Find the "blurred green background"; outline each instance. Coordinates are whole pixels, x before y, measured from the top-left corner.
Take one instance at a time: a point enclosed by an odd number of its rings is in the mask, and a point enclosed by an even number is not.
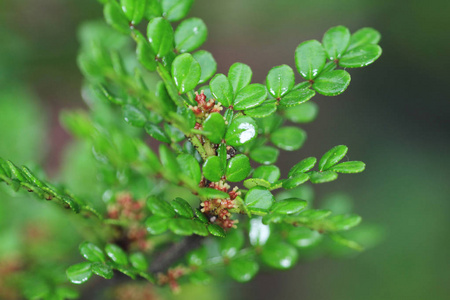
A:
[[[197,0],[190,15],[204,19],[209,29],[209,38],[205,48],[212,52],[218,62],[219,72],[226,72],[232,63],[239,61],[250,65],[254,72],[253,81],[262,82],[271,67],[285,63],[294,67],[294,50],[299,43],[308,39],[320,39],[328,28],[337,25],[345,25],[353,31],[366,26],[374,27],[382,33],[383,55],[374,65],[363,69],[351,70],[352,82],[345,94],[333,98],[317,96],[320,112],[318,119],[305,127],[309,137],[304,147],[296,153],[283,153],[281,164],[289,166],[300,157],[321,154],[335,145],[344,144],[350,147],[350,159],[363,160],[367,165],[366,172],[356,176],[344,176],[335,182],[315,187],[319,199],[328,193],[344,191],[354,199],[355,211],[362,215],[365,221],[382,225],[385,230],[385,239],[378,246],[354,257],[343,259],[328,258],[299,264],[295,269],[285,272],[263,273],[246,285],[233,285],[223,299],[321,299],[325,300],[372,299],[447,299],[450,294],[450,183],[450,101],[446,93],[450,77],[449,1],[327,0],[314,1],[292,0]],[[56,176],[62,163],[73,160],[75,155],[64,155],[63,151],[72,141],[57,122],[60,109],[83,106],[80,93],[82,78],[76,66],[76,55],[78,50],[77,29],[81,22],[102,18],[101,5],[91,0],[66,1],[62,0],[1,0],[0,5],[0,155],[22,163],[41,164],[52,175]],[[2,193],[0,204],[1,237],[15,234],[4,228],[18,228],[6,215],[21,209],[9,194]],[[53,212],[53,207],[36,205],[41,219]],[[16,247],[24,241],[15,241]]]

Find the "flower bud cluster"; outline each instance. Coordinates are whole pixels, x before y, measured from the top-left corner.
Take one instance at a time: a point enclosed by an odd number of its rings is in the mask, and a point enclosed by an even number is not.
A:
[[[209,187],[224,192],[228,193],[229,198],[221,199],[212,199],[201,203],[202,208],[201,211],[206,214],[210,216],[210,221],[217,224],[225,229],[235,228],[238,220],[232,220],[230,210],[236,207],[235,199],[241,193],[238,191],[238,187],[232,188],[234,189],[229,192],[230,186],[222,181],[217,182],[209,183]]]
[[[195,100],[197,102],[197,106],[189,106],[189,107],[194,113],[197,118],[203,118],[207,117],[210,113],[217,112],[219,112],[223,110],[223,108],[219,102],[219,104],[215,104],[215,100],[213,99],[206,101],[206,96],[202,90],[200,94],[196,93]]]

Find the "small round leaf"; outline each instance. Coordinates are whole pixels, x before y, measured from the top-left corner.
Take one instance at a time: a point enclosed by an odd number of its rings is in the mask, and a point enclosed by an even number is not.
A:
[[[325,153],[321,158],[318,165],[319,171],[322,171],[327,170],[343,159],[347,153],[348,149],[348,147],[344,145],[339,145],[334,147]]]
[[[92,262],[105,262],[105,256],[103,252],[99,247],[92,243],[88,242],[83,242],[79,247],[80,253],[88,260]]]
[[[191,18],[183,21],[177,28],[174,35],[175,43],[175,48],[181,53],[190,52],[196,49],[202,45],[206,41],[207,35],[207,29],[205,23],[201,19],[197,18]]]
[[[272,133],[271,138],[271,142],[275,145],[281,149],[288,151],[292,151],[301,148],[306,139],[306,132],[299,128],[295,127],[283,127]]]
[[[221,142],[225,133],[226,127],[225,122],[221,114],[217,113],[211,113],[206,119],[203,123],[203,129],[205,132],[205,134],[212,143],[218,144]]]
[[[169,54],[173,50],[174,44],[174,35],[172,27],[168,21],[162,17],[158,17],[151,20],[148,25],[147,30],[147,36],[149,40],[151,46],[156,55],[161,58]]]
[[[291,67],[286,65],[283,65],[272,68],[267,75],[266,82],[267,88],[269,92],[273,97],[278,98],[283,96],[289,92],[294,86],[295,82],[295,76],[294,72]]]
[[[234,63],[230,68],[228,73],[228,77],[231,84],[233,88],[234,93],[237,93],[243,88],[250,84],[252,77],[252,72],[251,68],[247,65],[242,63]]]
[[[306,102],[316,95],[315,91],[308,88],[303,88],[305,89],[300,89],[294,90],[289,93],[283,97],[281,99],[279,103],[281,107],[293,107],[301,104]]]
[[[326,55],[324,50],[321,44],[316,40],[310,40],[302,43],[296,48],[295,55],[295,60],[297,69],[301,76],[307,80],[311,80],[318,76],[322,70],[325,65],[326,61]]]
[[[70,266],[66,271],[66,274],[68,278],[72,283],[77,284],[81,284],[87,281],[92,275],[92,264],[89,262],[85,262]]]
[[[261,84],[252,84],[243,88],[238,92],[234,101],[233,106],[235,110],[243,110],[252,108],[257,106],[263,103],[266,98],[267,98],[268,94],[267,90],[265,86]]]
[[[167,19],[167,20],[171,22],[175,22],[180,20],[184,18],[188,13],[193,3],[193,0],[161,0],[161,4],[163,12],[163,17],[164,15]]]
[[[251,170],[249,159],[246,155],[242,154],[238,154],[229,160],[226,171],[226,177],[228,181],[233,182],[239,182],[243,180],[247,177]]]
[[[256,275],[259,270],[259,266],[257,262],[253,260],[241,258],[239,258],[231,261],[227,267],[227,271],[230,276],[234,279],[239,282],[245,282],[249,281]]]
[[[188,53],[184,53],[176,57],[172,64],[172,76],[178,89],[179,93],[185,93],[195,88],[200,80],[201,72],[200,64],[194,59],[192,55]]]
[[[340,94],[344,92],[350,83],[351,79],[350,74],[343,70],[336,70],[328,72],[321,75],[315,79],[312,88],[321,94],[327,96],[335,96]]]
[[[347,27],[341,26],[337,26],[329,29],[324,35],[322,42],[325,50],[330,60],[334,60],[340,58],[342,54],[346,51],[350,41],[350,32]]]
[[[193,56],[197,61],[200,65],[201,69],[201,76],[199,81],[199,85],[200,84],[204,83],[214,75],[217,69],[217,64],[214,58],[211,53],[205,50],[201,50],[194,53],[193,52]]]
[[[263,146],[253,149],[250,153],[250,158],[255,161],[262,164],[271,164],[276,162],[278,158],[279,152],[279,150],[273,147],[267,146]]]
[[[251,189],[250,189],[248,193],[246,194],[245,199],[245,203],[248,207],[257,208],[264,210],[268,210],[272,205],[274,201],[274,197],[270,191],[265,188],[261,187],[255,187]]]
[[[126,252],[121,248],[118,246],[114,244],[107,244],[105,248],[105,251],[109,258],[116,263],[120,265],[128,265],[128,260]]]
[[[218,181],[222,178],[223,174],[223,170],[221,167],[221,162],[218,156],[209,156],[203,165],[203,174],[205,178],[213,182],[217,182]]]
[[[241,146],[257,137],[257,126],[255,121],[251,117],[245,116],[241,116],[234,119],[231,123],[229,127],[225,136],[225,139],[228,144],[232,146]]]
[[[223,106],[228,107],[233,103],[234,95],[232,87],[229,80],[228,79],[225,75],[221,74],[217,74],[211,79],[210,84],[210,89],[212,94],[218,102],[222,104]]]
[[[276,269],[288,269],[295,265],[298,259],[298,253],[296,249],[292,246],[283,242],[278,243],[270,243],[266,244],[262,251],[261,256],[262,261],[269,266]]]

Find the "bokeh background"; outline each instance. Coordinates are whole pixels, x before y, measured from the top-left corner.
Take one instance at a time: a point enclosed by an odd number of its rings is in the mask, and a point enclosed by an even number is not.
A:
[[[450,290],[450,100],[447,92],[450,81],[450,35],[450,2],[445,0],[424,1],[352,0],[326,0],[314,1],[292,0],[197,0],[190,14],[204,19],[209,29],[209,39],[204,48],[212,52],[218,62],[218,71],[226,73],[232,63],[239,61],[250,65],[254,72],[253,81],[262,82],[271,67],[281,64],[294,65],[294,50],[299,43],[308,39],[320,39],[328,28],[337,25],[345,25],[353,31],[366,26],[374,27],[382,33],[383,56],[369,68],[351,70],[352,82],[346,93],[336,97],[316,97],[321,110],[318,119],[305,127],[309,137],[304,147],[296,153],[283,153],[282,164],[291,165],[290,160],[323,153],[334,145],[344,144],[350,147],[350,159],[363,160],[368,166],[365,172],[357,176],[342,176],[338,181],[316,187],[317,199],[330,193],[344,191],[354,199],[355,211],[361,214],[366,222],[380,224],[385,237],[377,246],[359,255],[340,259],[328,258],[302,263],[287,272],[262,273],[252,282],[242,285],[227,285],[227,292],[220,297],[211,289],[206,289],[203,296],[231,299],[321,299],[326,300],[371,299],[448,299]],[[67,177],[61,166],[77,159],[71,137],[59,126],[58,115],[63,108],[84,107],[80,92],[82,77],[76,65],[78,47],[77,28],[81,22],[102,18],[102,6],[93,0],[1,0],[0,5],[0,155],[22,163],[42,165],[52,177]],[[24,244],[16,235],[31,234],[25,245],[40,249],[31,239],[37,232],[20,231],[28,219],[56,217],[58,210],[26,201],[28,208],[36,206],[33,214],[20,213],[23,202],[0,189],[0,253]],[[55,221],[64,224],[69,221],[62,218]]]

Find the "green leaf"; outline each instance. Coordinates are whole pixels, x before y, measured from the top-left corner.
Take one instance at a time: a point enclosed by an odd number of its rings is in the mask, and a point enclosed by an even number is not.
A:
[[[317,77],[320,73],[325,65],[326,59],[326,55],[324,50],[321,44],[316,40],[310,40],[302,43],[296,48],[295,55],[295,60],[297,69],[301,76],[307,80],[311,80]]]
[[[199,81],[199,85],[200,84],[204,83],[214,75],[217,70],[217,64],[214,58],[211,53],[205,50],[201,50],[194,53],[193,52],[193,56],[197,61],[200,65],[201,69],[201,76]]]
[[[197,208],[193,211],[195,211],[195,215],[197,216],[198,220],[199,220],[204,223],[209,223],[209,221],[207,217]]]
[[[304,173],[299,173],[287,179],[282,183],[282,187],[285,189],[291,189],[296,187],[304,183],[309,180],[309,175]]]
[[[193,220],[193,233],[202,236],[208,236],[209,234],[209,232],[206,226],[207,226],[206,224],[201,222],[202,221],[197,220]]]
[[[348,230],[356,226],[360,223],[362,219],[359,215],[353,214],[339,214],[341,215],[336,215],[331,217],[328,219],[332,224],[333,229],[336,231],[343,231]]]
[[[168,143],[170,143],[170,140],[166,133],[157,125],[147,122],[145,125],[145,131],[152,137],[157,140],[161,142]]]
[[[267,100],[260,105],[256,107],[249,109],[244,110],[245,115],[255,118],[262,118],[271,115],[276,112],[277,108],[276,101],[271,101]]]
[[[165,132],[169,138],[172,143],[177,143],[185,139],[185,136],[183,132],[179,129],[174,126],[167,124],[169,123],[164,123],[164,128]],[[188,130],[187,128],[184,129]]]
[[[288,151],[292,151],[301,148],[306,139],[306,132],[299,128],[295,127],[291,127],[287,126],[288,127],[283,127],[273,132],[270,138],[272,143],[281,149]]]
[[[262,146],[260,147],[254,148],[250,153],[250,158],[255,161],[262,164],[271,164],[276,162],[278,158],[279,152],[279,150],[273,147],[267,146]]]
[[[313,171],[310,175],[310,181],[315,184],[322,183],[330,182],[335,180],[338,178],[338,174],[336,172],[328,170],[329,171],[317,172]]]
[[[225,136],[225,139],[228,144],[235,147],[243,145],[257,137],[257,126],[255,122],[251,117],[245,116],[239,116],[232,121],[229,127]]]
[[[290,107],[285,110],[284,113],[285,118],[292,122],[297,123],[307,123],[311,122],[315,120],[318,114],[319,109],[317,104],[311,101],[302,104],[294,107]]]
[[[177,161],[180,167],[182,173],[187,177],[193,180],[194,183],[198,185],[198,184],[201,180],[202,174],[201,175],[201,170],[198,162],[195,158],[195,157],[189,154],[182,154],[177,157]]]
[[[266,98],[267,98],[268,94],[267,90],[265,86],[261,84],[251,84],[239,90],[233,103],[234,110],[243,110],[252,108],[257,106],[263,103]]]
[[[141,21],[143,17],[145,12],[146,4],[147,0],[121,0],[121,7],[129,21],[131,21],[132,24],[136,25]]]
[[[336,233],[331,233],[327,235],[335,242],[339,244],[357,251],[363,251],[364,249],[361,245],[354,241],[350,240],[347,239],[340,235]]]
[[[94,244],[89,242],[83,242],[79,247],[80,253],[88,260],[92,262],[105,262],[105,256],[102,250]]]
[[[246,155],[242,154],[238,154],[229,160],[228,163],[226,171],[226,177],[227,181],[234,182],[239,182],[243,180],[247,177],[251,170],[249,159]]]
[[[122,109],[125,121],[131,125],[137,127],[144,127],[147,121],[147,119],[144,113],[136,107],[130,104],[125,104]]]
[[[204,285],[209,284],[212,280],[212,276],[208,273],[204,271],[200,270],[195,270],[190,274],[189,279],[190,279],[192,283],[199,285],[200,284]]]
[[[239,282],[247,282],[251,280],[255,276],[259,270],[259,266],[257,262],[252,259],[243,258],[239,258],[231,261],[227,267],[227,271],[230,276],[234,279]]]
[[[250,219],[249,236],[249,240],[251,245],[256,246],[264,246],[266,243],[271,233],[271,231],[270,226],[263,224],[261,220],[261,217],[257,217]]]
[[[199,196],[208,199],[213,199],[220,198],[225,199],[229,197],[230,196],[226,193],[222,191],[217,190],[212,188],[203,188],[199,190]]]
[[[176,85],[178,88],[179,93],[185,93],[195,88],[200,80],[201,72],[200,64],[194,59],[192,55],[188,53],[184,53],[176,57],[172,64],[172,75]]]
[[[233,88],[233,90],[235,94],[237,93],[243,88],[250,84],[252,77],[252,72],[251,68],[247,65],[242,63],[234,63],[230,68],[228,74],[228,78]]]
[[[234,257],[238,252],[244,245],[245,240],[244,235],[242,230],[237,229],[235,230],[231,230],[225,238],[220,240],[219,243],[220,254],[225,257],[230,258]]]
[[[227,160],[227,156],[228,156],[227,152],[227,148],[226,144],[222,143],[221,143],[218,148],[217,151],[217,155],[219,158],[221,162],[221,168],[224,170],[226,170]]]
[[[339,145],[334,147],[325,153],[321,158],[318,165],[319,171],[323,171],[329,169],[343,159],[347,153],[348,149],[348,147],[344,145]]]
[[[304,200],[299,199],[295,198],[289,198],[281,201],[275,202],[271,208],[271,212],[273,213],[280,214],[295,214],[307,207],[307,202]]]
[[[206,40],[208,34],[206,25],[201,19],[197,18],[192,18],[182,21],[175,31],[175,48],[181,53],[190,52],[196,49],[202,45]]]
[[[330,170],[335,172],[342,173],[350,174],[353,173],[359,173],[365,170],[365,163],[364,163],[360,161],[347,161],[349,162],[344,162],[336,165],[330,168]]]
[[[129,34],[131,31],[127,17],[125,15],[116,1],[110,1],[104,5],[104,16],[107,23],[115,29],[120,32],[125,34]]]
[[[93,265],[89,262],[85,262],[70,266],[66,271],[66,274],[68,278],[72,283],[77,284],[81,284],[87,281],[92,275],[92,268],[90,267]]]
[[[148,41],[143,38],[138,38],[137,41],[137,46],[136,53],[138,60],[144,67],[150,71],[155,71],[157,66],[155,58],[156,58],[156,55]]]
[[[173,50],[174,46],[174,35],[172,27],[168,21],[162,17],[158,17],[151,20],[148,25],[147,30],[147,35],[151,46],[154,52],[156,53],[157,57],[161,58],[169,54]]]
[[[171,205],[166,201],[158,198],[154,196],[150,196],[147,200],[147,205],[152,214],[163,217],[173,217],[175,216],[175,212]]]
[[[193,234],[193,225],[192,220],[181,218],[177,218],[179,219],[172,219],[170,220],[168,225],[170,230],[174,233],[178,235],[188,236]]]
[[[248,193],[246,194],[245,199],[245,203],[248,207],[257,208],[264,210],[268,210],[272,205],[274,201],[274,197],[270,191],[265,188],[261,187],[255,187],[251,189],[250,189]]]
[[[316,92],[308,88],[303,88],[305,89],[300,89],[294,90],[289,93],[283,97],[281,99],[279,103],[281,107],[293,107],[301,104],[306,102],[315,96]]]
[[[99,276],[100,276],[106,279],[111,279],[113,276],[113,271],[111,267],[109,265],[97,262],[92,264],[92,272]]]
[[[274,243],[269,243],[265,245],[262,250],[261,257],[262,261],[269,266],[276,269],[288,269],[295,265],[298,259],[298,253],[296,249],[292,246],[286,243],[282,242]]]
[[[161,0],[161,3],[163,11],[163,16],[168,19],[167,20],[171,22],[175,22],[180,20],[184,18],[188,13],[193,3],[193,0]]]
[[[188,253],[187,257],[187,261],[190,266],[201,266],[205,264],[207,259],[207,251],[205,247],[202,247]]]
[[[224,230],[223,229],[223,228],[216,224],[212,224],[208,225],[208,231],[214,236],[224,238],[226,235]]]
[[[312,88],[321,94],[327,96],[335,96],[340,94],[344,92],[350,83],[351,79],[350,74],[343,70],[335,70],[320,75],[319,77],[315,79]]]
[[[298,248],[304,248],[311,247],[317,244],[321,241],[322,237],[322,235],[318,232],[305,227],[296,227],[289,230],[287,239],[289,243]]]
[[[254,179],[255,178],[260,178],[265,180],[271,183],[275,183],[280,177],[280,170],[277,166],[273,165],[268,165],[270,166],[261,166],[256,169],[253,174]]]
[[[171,150],[165,145],[161,144],[159,148],[159,153],[161,162],[164,167],[164,172],[165,170],[172,181],[173,181],[177,180],[179,172],[181,171],[175,156]]]
[[[217,74],[211,79],[210,84],[210,89],[212,94],[218,102],[222,104],[224,107],[228,107],[233,103],[234,95],[232,87],[229,80],[228,79],[225,75],[221,74]]]
[[[203,165],[203,174],[205,178],[213,182],[217,182],[221,179],[224,174],[224,172],[221,166],[221,162],[218,156],[209,156]]]
[[[347,50],[349,51],[353,49],[358,48],[365,45],[372,44],[377,44],[380,40],[381,36],[379,32],[372,28],[365,27],[357,31],[352,35],[350,40],[350,44]]]
[[[339,66],[348,68],[352,68],[363,67],[368,65],[372,63],[380,57],[382,53],[381,47],[377,45],[368,44],[351,50],[347,52],[340,58],[339,62]]]
[[[285,95],[294,87],[295,81],[295,76],[294,72],[291,67],[286,65],[283,65],[272,68],[267,75],[266,82],[267,88],[272,96],[276,98],[280,98]]]
[[[315,221],[322,220],[331,215],[333,213],[329,210],[323,209],[311,209],[302,212],[298,215],[298,219],[305,223],[310,223]]]
[[[128,265],[128,260],[126,252],[121,248],[118,246],[114,244],[107,244],[105,248],[105,251],[108,256],[111,260],[119,265]]]
[[[247,189],[250,189],[256,186],[260,186],[268,189],[271,187],[271,183],[264,179],[258,178],[252,178],[245,180],[243,184]]]
[[[171,201],[170,204],[178,215],[179,215],[186,218],[193,218],[194,216],[194,214],[191,205],[185,200],[181,198],[178,197]]]
[[[328,55],[328,58],[333,61],[340,58],[345,52],[350,42],[350,32],[347,27],[341,26],[337,26],[331,28],[325,33],[322,41],[324,49]]]
[[[170,219],[166,217],[164,217],[157,215],[153,215],[147,218],[145,223],[147,230],[150,234],[157,235],[161,234],[168,230],[168,223]]]
[[[131,254],[129,257],[131,264],[134,268],[140,271],[146,271],[148,268],[148,263],[143,253],[139,252],[138,252]]]
[[[160,1],[156,0],[148,0],[147,2],[145,14],[145,18],[149,20],[150,20],[157,17],[161,17],[162,15],[162,7]]]
[[[203,123],[203,129],[205,132],[205,134],[212,143],[218,144],[221,142],[224,136],[226,128],[225,122],[223,116],[219,113],[211,113],[205,120]]]
[[[288,174],[289,178],[290,177],[294,176],[300,173],[304,173],[312,169],[315,165],[317,161],[318,160],[314,157],[309,157],[304,159],[291,168]]]

